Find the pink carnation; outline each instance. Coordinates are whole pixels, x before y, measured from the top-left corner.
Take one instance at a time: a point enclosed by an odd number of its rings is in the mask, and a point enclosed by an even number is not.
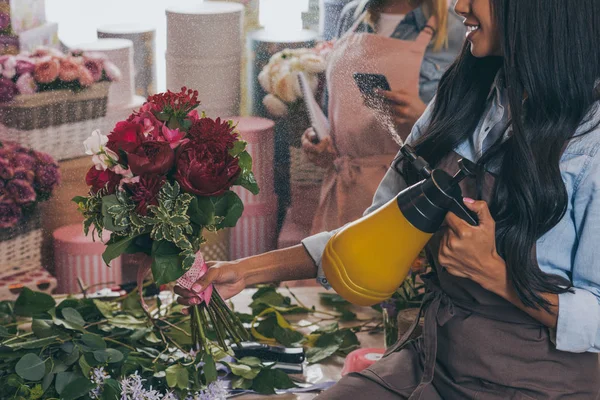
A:
[[[69,57],[64,59],[60,63],[60,70],[59,77],[62,81],[67,82],[72,82],[78,80],[80,77],[81,72],[80,64],[76,62],[75,58]]]
[[[54,82],[58,78],[60,70],[59,60],[52,58],[42,60],[36,64],[35,69],[34,76],[37,82],[46,84]]]
[[[94,82],[98,82],[102,78],[103,68],[103,64],[101,60],[86,58],[84,61],[84,65],[90,73],[92,77]]]
[[[34,78],[30,73],[26,73],[17,78],[16,86],[20,94],[27,95],[35,94],[38,89]]]
[[[89,70],[89,69],[84,66],[80,66],[79,69],[80,76],[79,77],[79,82],[82,86],[86,87],[90,86],[95,82],[94,78]]]

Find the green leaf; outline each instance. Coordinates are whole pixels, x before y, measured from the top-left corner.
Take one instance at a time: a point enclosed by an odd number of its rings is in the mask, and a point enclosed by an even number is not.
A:
[[[143,234],[140,234],[122,239],[118,241],[108,244],[102,256],[104,261],[106,265],[109,265],[111,261],[117,258],[123,254],[128,252],[129,247],[135,246],[134,240]]]
[[[118,381],[112,379],[108,379],[104,381],[104,384],[101,397],[102,400],[117,400],[121,398],[121,387]]]
[[[233,147],[229,150],[229,154],[234,157],[236,157],[246,150],[247,144],[248,143],[242,140],[239,140],[235,142]]]
[[[252,386],[253,380],[247,379],[244,378],[240,376],[232,380],[232,389],[240,389],[249,390]]]
[[[260,394],[268,395],[275,394],[275,376],[272,369],[263,369],[252,382],[252,389]]]
[[[214,224],[215,212],[215,208],[213,203],[209,197],[205,197],[195,196],[192,200],[188,209],[188,214],[192,222],[200,226],[208,226]]]
[[[67,354],[66,355],[62,360],[65,364],[69,366],[73,364],[78,361],[80,353],[78,348],[74,348],[72,352]]]
[[[63,400],[74,400],[87,395],[90,391],[96,387],[91,381],[85,378],[79,378],[69,384],[63,391],[61,398]]]
[[[252,171],[252,164],[253,164],[251,155],[246,151],[245,151],[238,153],[238,164],[243,173],[250,171]]]
[[[24,288],[16,301],[14,311],[15,315],[25,317],[31,317],[48,311],[56,305],[55,301],[50,295],[43,293],[33,291],[28,288]]]
[[[313,332],[314,333],[331,333],[335,332],[339,330],[339,326],[337,322],[334,322],[327,325],[321,327]]]
[[[97,350],[93,352],[94,357],[98,362],[103,363],[109,363],[109,364],[121,362],[124,358],[123,353],[115,349],[110,348],[102,350]]]
[[[168,241],[156,241],[153,243],[152,254],[153,259],[152,266],[152,272],[156,285],[166,284],[175,281],[185,273],[182,267],[182,262],[179,249]]]
[[[189,378],[189,373],[187,369],[179,364],[176,364],[171,366],[166,369],[166,375],[167,385],[171,388],[177,387],[182,390],[188,388]]]
[[[227,191],[221,196],[214,198],[215,210],[215,215],[223,218],[217,225],[218,229],[230,227],[234,227],[244,211],[244,206],[238,195],[232,191]]]
[[[61,319],[57,318],[53,320],[54,324],[58,326],[62,326],[68,330],[77,331],[84,333],[86,331],[85,330],[82,325],[80,325]]]
[[[251,367],[244,364],[240,364],[228,363],[228,365],[234,375],[240,376],[246,379],[254,379],[258,375],[261,370],[261,367]]]
[[[293,388],[297,386],[290,378],[286,373],[281,370],[277,369],[273,369],[271,370],[274,375],[274,380],[275,388],[280,389],[288,389]]]
[[[85,325],[85,321],[81,315],[78,311],[72,308],[66,308],[62,310],[62,314],[64,319],[69,322],[76,325],[83,326]]]
[[[124,230],[124,228],[116,226],[110,213],[109,212],[110,207],[116,207],[121,206],[116,195],[112,194],[113,195],[104,196],[102,199],[102,208],[103,222],[105,229],[112,232],[116,232]]]
[[[208,354],[206,354],[203,358],[204,363],[203,370],[204,375],[206,379],[206,383],[208,384],[213,382],[217,380],[217,371],[215,362],[212,356]]]
[[[51,373],[52,374],[47,374],[44,378],[42,382],[42,388],[44,392],[48,390],[52,384],[54,380],[55,374]]]
[[[41,380],[44,376],[46,372],[45,364],[36,354],[28,353],[21,358],[17,363],[15,367],[15,372],[22,378],[29,381],[37,381]]]
[[[75,372],[61,372],[56,375],[55,388],[58,394],[61,395],[66,387],[72,382],[83,377],[81,373]]]
[[[136,317],[143,317],[145,314],[141,305],[140,301],[139,296],[127,296],[122,303],[122,310],[127,313],[128,313]]]
[[[44,338],[56,335],[58,331],[53,327],[52,321],[48,320],[37,319],[33,319],[32,324],[32,330],[38,338]]]
[[[273,334],[274,338],[281,344],[287,347],[293,347],[303,340],[304,336],[301,333],[288,328],[284,328],[278,325],[274,327]]]
[[[87,361],[86,360],[84,355],[82,355],[79,360],[79,365],[85,377],[86,376],[90,376],[91,368],[91,367]]]
[[[94,334],[87,333],[81,336],[81,338],[84,343],[92,349],[97,350],[101,350],[106,349],[107,346],[106,343],[102,337],[98,335]]]
[[[256,357],[244,357],[238,361],[240,362],[238,363],[243,364],[252,367],[262,366],[260,365],[262,364],[260,359]]]
[[[260,191],[254,175],[252,172],[247,172],[249,173],[242,174],[237,178],[234,184],[242,187],[246,189],[256,196]]]
[[[354,312],[351,311],[346,309],[339,310],[341,313],[340,320],[348,322],[348,321],[352,321],[356,320],[357,316]]]
[[[343,341],[343,337],[335,332],[331,333],[327,333],[320,336],[315,343],[314,347],[309,349],[306,354],[309,363],[317,363],[329,357],[334,354],[338,351]]]
[[[344,329],[339,332],[343,339],[343,340],[340,346],[340,351],[347,354],[356,349],[360,347],[360,343],[357,337],[355,332],[350,329]]]
[[[146,321],[138,319],[130,315],[118,315],[108,320],[109,324],[114,326],[114,327],[133,330],[146,328],[147,326]]]

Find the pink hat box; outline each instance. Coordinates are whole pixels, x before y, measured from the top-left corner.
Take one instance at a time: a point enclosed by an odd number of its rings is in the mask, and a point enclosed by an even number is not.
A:
[[[234,260],[259,254],[276,249],[277,240],[276,234],[277,224],[277,201],[275,196],[272,196],[269,202],[258,204],[245,204],[244,211],[236,226],[231,228],[229,245],[230,259]],[[234,191],[238,192],[237,187]]]
[[[261,192],[256,196],[245,190],[238,192],[245,206],[246,205],[267,203],[274,195],[274,167],[273,163],[274,157],[274,122],[268,119],[257,117],[230,117],[230,119],[237,123],[237,128],[241,135],[242,139],[248,143],[247,150],[253,159],[253,170]]]
[[[84,236],[82,224],[75,224],[61,227],[53,232],[54,239],[55,271],[58,283],[57,293],[80,293],[79,278],[84,286],[93,287],[95,291],[122,283],[121,259],[120,257],[112,261],[110,267],[106,266],[102,259],[102,254],[105,249],[105,244],[97,238],[95,242],[91,236]]]

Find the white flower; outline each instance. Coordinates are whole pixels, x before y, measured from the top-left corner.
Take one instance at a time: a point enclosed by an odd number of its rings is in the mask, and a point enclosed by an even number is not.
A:
[[[101,134],[100,130],[96,130],[92,132],[91,137],[89,137],[83,142],[85,150],[85,154],[90,155],[94,155],[102,152],[105,146],[108,141],[108,136]]]
[[[122,165],[118,164],[116,164],[112,169],[112,171],[119,175],[121,175],[125,178],[133,178],[134,175],[130,169],[125,169]]]
[[[263,104],[266,108],[269,113],[275,117],[285,117],[288,113],[288,108],[286,104],[278,98],[271,94],[267,94],[263,100]]]
[[[270,65],[266,65],[259,74],[258,76],[258,80],[261,86],[267,93],[271,93],[271,67]]]
[[[118,162],[118,155],[109,149],[105,147],[100,153],[93,155],[92,160],[97,170],[104,170],[109,169],[115,166]]]
[[[320,73],[324,72],[326,68],[326,64],[324,59],[313,53],[308,53],[300,56],[300,64],[302,65],[302,69],[310,73]]]
[[[16,73],[17,58],[15,56],[11,56],[4,61],[3,72],[3,76],[6,78],[11,79],[15,77]]]
[[[89,392],[89,396],[93,399],[100,399],[104,384],[105,380],[111,378],[111,376],[105,372],[103,367],[98,368],[94,368],[90,374],[90,378],[91,382],[97,385],[96,388]]]

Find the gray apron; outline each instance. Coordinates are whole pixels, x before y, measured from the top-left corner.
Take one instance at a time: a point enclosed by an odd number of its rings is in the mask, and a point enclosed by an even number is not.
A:
[[[552,341],[548,328],[504,299],[484,289],[473,281],[452,276],[437,264],[437,255],[443,233],[437,233],[426,248],[434,271],[423,278],[428,288],[421,310],[425,317],[423,335],[415,341],[408,341],[411,330],[385,353],[384,358],[362,372],[346,375],[335,386],[318,396],[317,400],[338,399],[367,400],[403,399],[418,400],[515,399],[568,399],[587,400],[600,399],[600,370],[598,353],[573,353],[558,351]],[[452,153],[438,166],[451,174],[456,172],[459,155]],[[483,199],[489,201],[495,178],[487,172],[483,185]],[[474,178],[463,181],[462,188],[465,195],[475,198],[476,190]]]

